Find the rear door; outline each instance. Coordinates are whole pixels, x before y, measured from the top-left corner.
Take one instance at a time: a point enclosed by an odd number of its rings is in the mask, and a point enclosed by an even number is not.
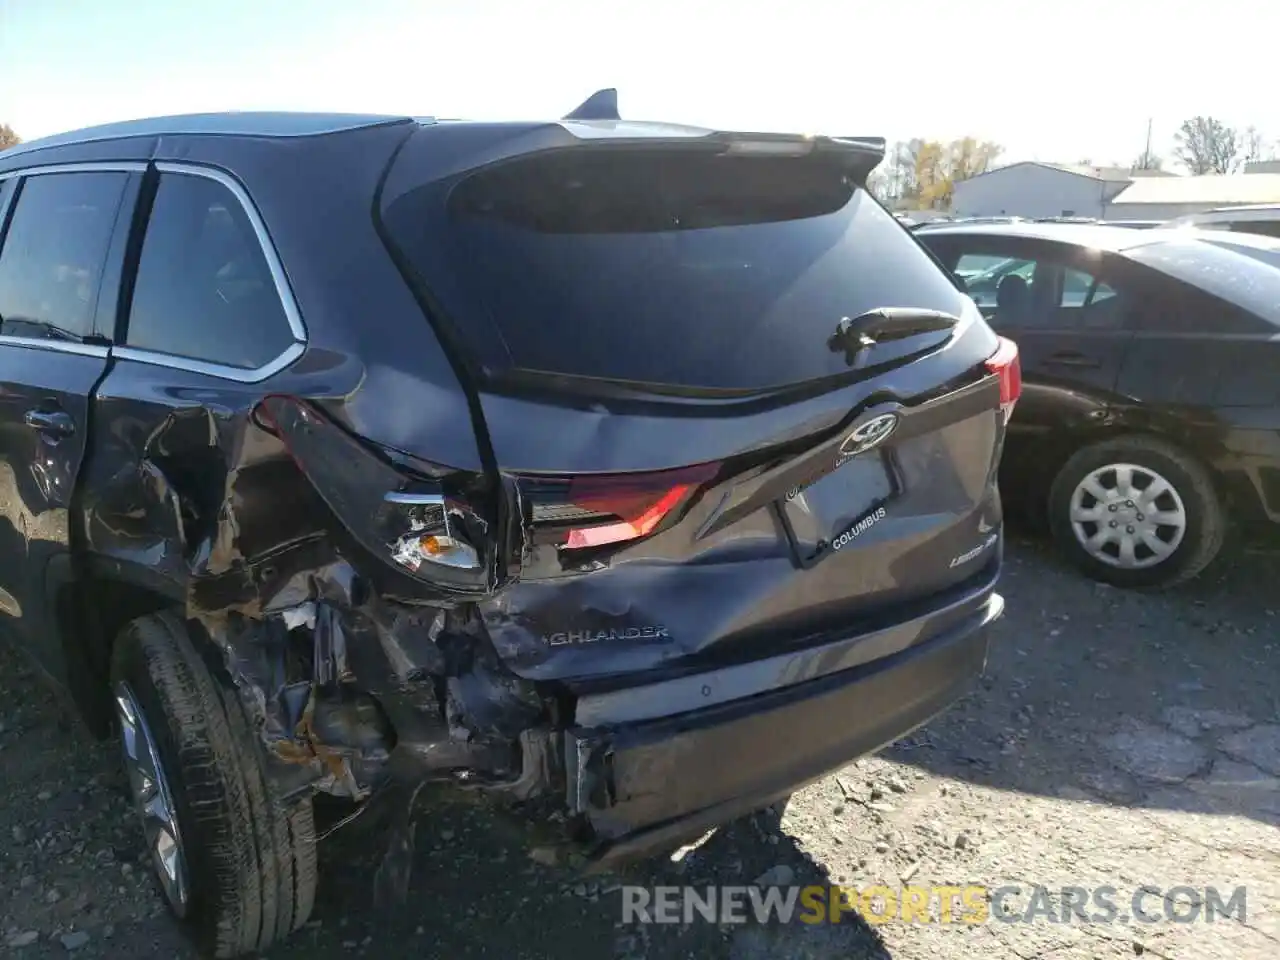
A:
[[[1009,430],[1014,434],[1041,435],[1049,431],[1086,425],[1111,398],[1132,335],[1131,314],[1136,300],[1124,282],[1125,265],[1104,254],[1082,253],[1068,246],[1021,238],[959,234],[937,239],[934,248],[947,267],[961,277],[975,264],[985,265],[1003,257],[998,266],[979,275],[984,282],[993,272],[1023,280],[1027,292],[1019,299],[1006,294],[1002,304],[995,303],[995,285],[987,284],[975,296],[991,295],[983,307],[994,330],[1018,343],[1025,388]]]
[[[108,350],[98,332],[113,319],[123,250],[118,222],[127,221],[129,202],[136,192],[135,175],[125,170],[61,170],[5,180],[9,209],[0,252],[0,616],[46,672],[56,680],[67,681],[67,667],[54,618],[56,584],[70,582],[71,523],[69,510],[85,453],[89,422],[89,400],[107,365]]]
[[[966,581],[990,584],[998,558],[999,505],[991,481],[1003,431],[999,385],[984,366],[999,344],[970,301],[849,171],[805,151],[804,143],[593,143],[509,158],[437,183],[412,182],[432,154],[409,144],[391,174],[381,210],[393,246],[431,292],[435,320],[470,359],[496,467],[518,488],[528,537],[519,582],[495,600],[485,615],[491,633],[519,671],[551,677],[612,673],[797,643],[876,614],[893,617]]]

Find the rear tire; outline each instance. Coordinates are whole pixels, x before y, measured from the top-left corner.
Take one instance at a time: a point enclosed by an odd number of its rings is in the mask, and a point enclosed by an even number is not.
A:
[[[1153,437],[1137,435],[1102,441],[1078,450],[1059,471],[1051,487],[1048,502],[1050,527],[1055,541],[1070,560],[1093,579],[1124,588],[1168,588],[1201,574],[1220,552],[1226,537],[1228,519],[1209,472],[1200,462],[1172,444]]]
[[[236,692],[218,681],[199,656],[182,620],[170,612],[135,619],[122,631],[113,648],[111,684],[122,734],[133,797],[141,815],[145,797],[144,832],[160,884],[172,911],[186,926],[204,954],[226,959],[261,950],[302,926],[311,912],[317,879],[316,848],[311,798],[284,804],[271,798],[251,724]],[[176,835],[177,857],[164,833]],[[157,855],[158,847],[168,850],[167,860]],[[173,815],[166,821],[166,797]],[[154,762],[155,777],[144,767]]]

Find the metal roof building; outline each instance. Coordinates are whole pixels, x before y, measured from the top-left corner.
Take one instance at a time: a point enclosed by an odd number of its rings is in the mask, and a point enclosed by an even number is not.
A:
[[[1223,207],[1254,204],[1280,203],[1280,173],[1249,173],[1239,174],[1165,177],[1136,179],[1107,203],[1104,219],[1168,219]]]

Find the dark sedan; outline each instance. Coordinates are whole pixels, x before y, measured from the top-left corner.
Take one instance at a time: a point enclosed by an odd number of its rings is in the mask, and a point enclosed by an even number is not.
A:
[[[1270,534],[1280,520],[1280,244],[1269,238],[1197,230],[1143,231],[1100,225],[1025,223],[939,227],[916,235],[972,294],[994,328],[1019,344],[1026,387],[1010,425],[1001,472],[1001,490],[1010,505],[1044,517],[1062,549],[1092,577],[1121,586],[1167,586],[1197,575],[1220,551],[1231,523],[1248,534]]]

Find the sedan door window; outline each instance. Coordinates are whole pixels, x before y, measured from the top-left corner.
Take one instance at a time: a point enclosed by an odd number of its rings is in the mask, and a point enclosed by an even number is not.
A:
[[[952,272],[962,280],[969,295],[984,313],[988,315],[997,308],[997,295],[1001,282],[1008,276],[1019,277],[1028,287],[1032,281],[1036,265],[1034,261],[1021,258],[975,253],[966,253],[961,256]]]
[[[1124,326],[1124,305],[1113,288],[1095,276],[1078,269],[1066,268],[1061,271],[1062,279],[1061,294],[1058,312],[1058,323],[1064,328],[1093,329],[1112,329]]]

